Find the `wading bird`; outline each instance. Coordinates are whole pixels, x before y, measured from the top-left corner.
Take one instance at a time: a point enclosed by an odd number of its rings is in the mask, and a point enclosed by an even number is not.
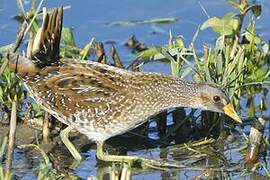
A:
[[[212,85],[200,83],[190,82],[177,77],[157,73],[141,72],[134,72],[91,61],[84,61],[73,59],[61,59],[59,55],[59,49],[61,34],[63,15],[63,8],[56,8],[51,15],[44,11],[43,18],[43,23],[41,27],[38,31],[32,44],[31,52],[27,56],[21,56],[17,55],[9,57],[9,66],[23,81],[26,88],[41,107],[63,123],[85,135],[91,140],[96,142],[97,146],[97,157],[102,160],[107,161],[120,161],[129,162],[134,160],[138,157],[130,156],[119,156],[106,154],[103,150],[103,145],[106,140],[112,137],[126,132],[146,122],[149,117],[169,108],[178,107],[186,107],[197,108],[226,114],[236,121],[241,123],[241,120],[235,111],[228,96],[220,89]]]

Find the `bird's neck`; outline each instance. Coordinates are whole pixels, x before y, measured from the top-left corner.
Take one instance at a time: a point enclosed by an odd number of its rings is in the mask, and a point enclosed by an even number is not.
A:
[[[152,98],[153,105],[158,107],[159,111],[161,111],[169,108],[180,107],[201,108],[202,108],[202,105],[201,100],[199,97],[199,86],[198,84],[183,80],[179,78],[171,77],[170,78],[166,77],[167,78],[158,78],[160,79],[153,84],[155,85],[148,89],[148,93],[150,93]]]

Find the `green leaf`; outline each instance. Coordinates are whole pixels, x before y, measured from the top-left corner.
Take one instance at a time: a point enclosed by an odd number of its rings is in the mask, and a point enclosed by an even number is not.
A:
[[[73,34],[71,29],[69,28],[63,27],[61,37],[61,39],[64,45],[73,47],[77,47],[76,46]]]
[[[216,17],[210,18],[206,21],[205,21],[201,27],[201,30],[203,30],[207,28],[212,28],[213,30],[221,35],[231,35],[235,33],[239,25],[239,20],[234,18],[235,14],[227,14],[223,19]]]
[[[156,55],[160,53],[160,52],[159,48],[155,47],[151,48],[150,48],[139,53],[138,52],[138,57],[139,57],[143,59],[151,59]]]
[[[254,42],[256,45],[261,44],[261,39],[260,37],[256,35],[255,24],[255,22],[253,21],[251,21],[248,26],[247,29],[247,30],[244,34],[246,38],[249,42]]]
[[[167,59],[171,61],[177,61],[173,58],[173,54],[172,56],[169,51],[165,48],[161,48],[159,52]]]
[[[252,77],[252,78],[257,81],[263,81],[266,74],[267,73],[265,69],[263,68],[259,68],[258,70],[257,68]]]
[[[257,45],[261,43],[261,39],[256,35],[252,33],[247,31],[245,34],[246,39],[250,42],[253,42]]]
[[[212,82],[212,81],[209,65],[209,59],[207,59],[206,61],[205,59],[204,65],[204,69],[206,82]]]
[[[32,104],[32,107],[34,112],[34,116],[36,117],[40,117],[44,115],[44,112],[38,104]]]
[[[92,38],[90,42],[80,51],[80,58],[81,60],[85,60],[87,57],[94,42],[94,38]]]
[[[33,21],[32,27],[35,33],[37,33],[39,28],[37,22],[38,21]]]
[[[179,47],[183,48],[184,47],[184,43],[182,38],[176,38],[175,41],[174,47]]]
[[[176,76],[177,77],[178,76],[182,66],[181,65],[179,61],[170,61],[171,67],[171,71],[172,75]]]

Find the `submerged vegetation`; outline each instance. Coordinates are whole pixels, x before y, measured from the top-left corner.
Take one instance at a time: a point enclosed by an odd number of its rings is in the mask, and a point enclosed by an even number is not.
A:
[[[256,31],[256,20],[261,15],[262,7],[257,4],[250,4],[245,0],[229,0],[228,3],[236,9],[238,13],[228,13],[223,18],[211,17],[199,26],[190,44],[185,44],[183,38],[178,36],[174,37],[170,32],[168,42],[161,47],[155,45],[150,48],[136,40],[134,35],[127,44],[136,57],[126,68],[136,71],[140,71],[141,67],[157,61],[170,65],[172,75],[192,79],[197,82],[216,84],[227,91],[244,119],[244,126],[250,126],[260,118],[266,120],[270,118],[261,113],[269,108],[268,94],[270,82],[270,54],[268,41],[261,38]],[[184,168],[196,167],[203,173],[197,178],[206,177],[219,177],[215,172],[225,170],[226,177],[229,177],[228,172],[241,172],[239,176],[244,176],[251,172],[256,172],[265,177],[270,177],[269,168],[264,160],[260,160],[260,155],[266,153],[269,148],[269,140],[263,136],[263,130],[266,123],[253,125],[259,130],[260,142],[252,143],[252,135],[248,136],[241,128],[224,124],[225,118],[216,114],[202,111],[199,116],[194,109],[187,115],[182,108],[162,113],[155,117],[148,123],[138,128],[133,135],[141,136],[146,143],[146,147],[162,147],[160,153],[165,162],[177,161]],[[31,100],[16,75],[5,68],[7,51],[15,52],[22,43],[17,39],[16,44],[0,47],[2,67],[0,81],[0,103],[2,123],[7,122],[11,119],[12,103],[17,99],[17,112],[18,121],[36,123],[39,119],[43,120],[48,118],[50,120],[49,127],[51,131],[48,139],[53,139],[55,127],[64,128],[60,125],[53,124],[52,117],[46,117],[46,113],[36,104]],[[125,68],[114,46],[112,46],[110,57],[106,53],[102,43],[97,41],[93,38],[82,48],[77,47],[71,28],[63,28],[61,43],[61,57],[76,58],[84,61],[90,57],[94,57],[101,63],[111,64],[120,68]],[[18,5],[23,22],[17,38],[23,39],[28,30],[30,39],[36,33],[40,17],[39,13],[43,3],[42,0],[35,10],[35,0],[32,1],[32,7],[27,14],[21,2],[18,0]],[[67,175],[57,168],[53,159],[48,156],[38,145],[25,145],[37,148],[41,152],[43,159],[38,169],[37,178],[60,179]],[[253,148],[258,152],[250,167],[233,166],[225,155],[228,151],[236,149],[241,153],[241,157],[253,157]],[[217,35],[215,44],[208,45],[204,44],[202,49],[196,49],[194,44],[201,31],[211,28]],[[120,25],[125,26],[154,23],[174,23],[177,18],[156,18],[158,19],[111,23],[110,25]],[[116,168],[110,168],[120,177],[119,173],[130,178],[130,169],[122,164]],[[145,140],[153,131],[150,125],[155,122],[155,129],[158,133],[158,140]],[[0,161],[4,161],[4,151],[7,143],[5,138],[0,148]],[[237,142],[231,143],[230,138],[236,135],[240,137]],[[0,164],[0,179],[4,178],[5,174],[2,166]],[[219,144],[227,147],[223,153],[215,151],[222,149]],[[167,118],[172,117],[173,125],[168,125]],[[207,164],[206,159],[210,159],[217,164]],[[138,138],[131,137],[136,143]],[[197,119],[201,119],[201,124],[197,123]],[[41,137],[36,137],[38,143]],[[257,112],[259,117],[254,116]],[[40,129],[45,128],[40,125]],[[244,99],[245,104],[241,103]]]

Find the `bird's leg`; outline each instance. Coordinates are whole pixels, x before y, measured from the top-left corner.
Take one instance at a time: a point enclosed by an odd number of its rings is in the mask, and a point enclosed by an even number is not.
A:
[[[127,163],[132,166],[133,164],[137,162],[139,163],[144,160],[146,159],[135,156],[129,156],[113,155],[109,155],[104,153],[103,147],[103,143],[99,142],[97,142],[97,158],[103,161],[118,162],[123,162]]]
[[[82,160],[82,156],[80,154],[74,146],[70,141],[68,138],[69,136],[70,131],[73,129],[71,126],[68,126],[68,127],[61,131],[60,133],[60,137],[62,141],[68,149],[70,153],[71,153],[75,160],[80,161]]]

